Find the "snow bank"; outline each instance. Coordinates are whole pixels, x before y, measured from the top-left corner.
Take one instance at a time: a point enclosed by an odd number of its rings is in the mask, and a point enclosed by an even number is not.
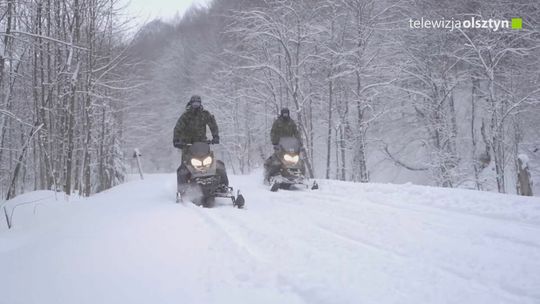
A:
[[[63,212],[66,206],[67,200],[63,193],[59,193],[52,191],[41,190],[26,193],[18,196],[8,201],[2,202],[0,205],[0,211],[2,215],[0,222],[0,231],[8,229],[8,222],[15,227],[20,228],[27,226],[36,230],[36,221],[49,216],[53,213],[57,215]],[[75,195],[72,199],[78,199]]]

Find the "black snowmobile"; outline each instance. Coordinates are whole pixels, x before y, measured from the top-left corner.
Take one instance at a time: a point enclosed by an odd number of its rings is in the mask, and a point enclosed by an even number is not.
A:
[[[309,179],[305,177],[305,170],[304,161],[301,153],[301,145],[299,140],[294,137],[282,137],[279,142],[278,149],[275,154],[279,160],[279,168],[270,169],[265,167],[265,176],[268,176],[266,182],[271,186],[270,191],[275,192],[281,189],[290,189],[292,186],[299,185],[309,188]],[[318,185],[315,180],[311,186],[312,190],[318,189]],[[266,170],[271,170],[274,172],[269,172]]]
[[[211,141],[205,142],[196,142],[192,144],[188,144],[188,153],[184,164],[189,172],[189,176],[187,184],[180,185],[179,183],[176,197],[178,202],[182,202],[186,200],[191,200],[194,204],[208,208],[213,207],[216,197],[225,198],[230,198],[234,206],[240,208],[244,207],[245,200],[238,189],[235,197],[233,192],[233,188],[228,186],[223,179],[227,179],[226,173],[221,177],[217,170],[217,166],[221,166],[225,168],[223,162],[215,159],[213,151],[210,148]]]

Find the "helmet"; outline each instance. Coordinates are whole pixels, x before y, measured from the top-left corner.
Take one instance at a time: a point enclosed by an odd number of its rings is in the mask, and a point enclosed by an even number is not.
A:
[[[286,108],[282,108],[281,111],[280,116],[284,118],[290,118],[290,113],[289,109],[285,107]]]
[[[196,109],[200,108],[202,103],[201,98],[199,95],[193,95],[190,99],[190,100],[188,104],[194,109]]]

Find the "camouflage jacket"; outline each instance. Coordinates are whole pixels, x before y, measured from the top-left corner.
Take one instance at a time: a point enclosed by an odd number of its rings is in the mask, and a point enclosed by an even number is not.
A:
[[[218,127],[214,116],[204,109],[196,110],[192,109],[188,106],[186,110],[178,120],[175,126],[173,136],[173,143],[178,140],[180,140],[184,143],[190,143],[202,141],[207,141],[206,132],[206,126],[209,126],[212,136],[214,137],[219,135]]]
[[[295,137],[301,141],[300,133],[299,132],[297,126],[293,120],[289,118],[290,119],[285,119],[281,117],[277,118],[272,125],[271,134],[271,141],[273,145],[278,145],[281,137]]]

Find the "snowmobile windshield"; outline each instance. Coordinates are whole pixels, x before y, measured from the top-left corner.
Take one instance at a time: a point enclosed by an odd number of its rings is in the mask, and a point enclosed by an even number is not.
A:
[[[200,142],[196,142],[191,145],[190,149],[190,153],[193,157],[197,158],[201,158],[209,155],[210,153],[210,147],[208,143]]]
[[[293,152],[298,153],[300,149],[300,143],[298,139],[294,137],[283,137],[281,138],[280,139],[279,144],[284,151],[287,152]]]

